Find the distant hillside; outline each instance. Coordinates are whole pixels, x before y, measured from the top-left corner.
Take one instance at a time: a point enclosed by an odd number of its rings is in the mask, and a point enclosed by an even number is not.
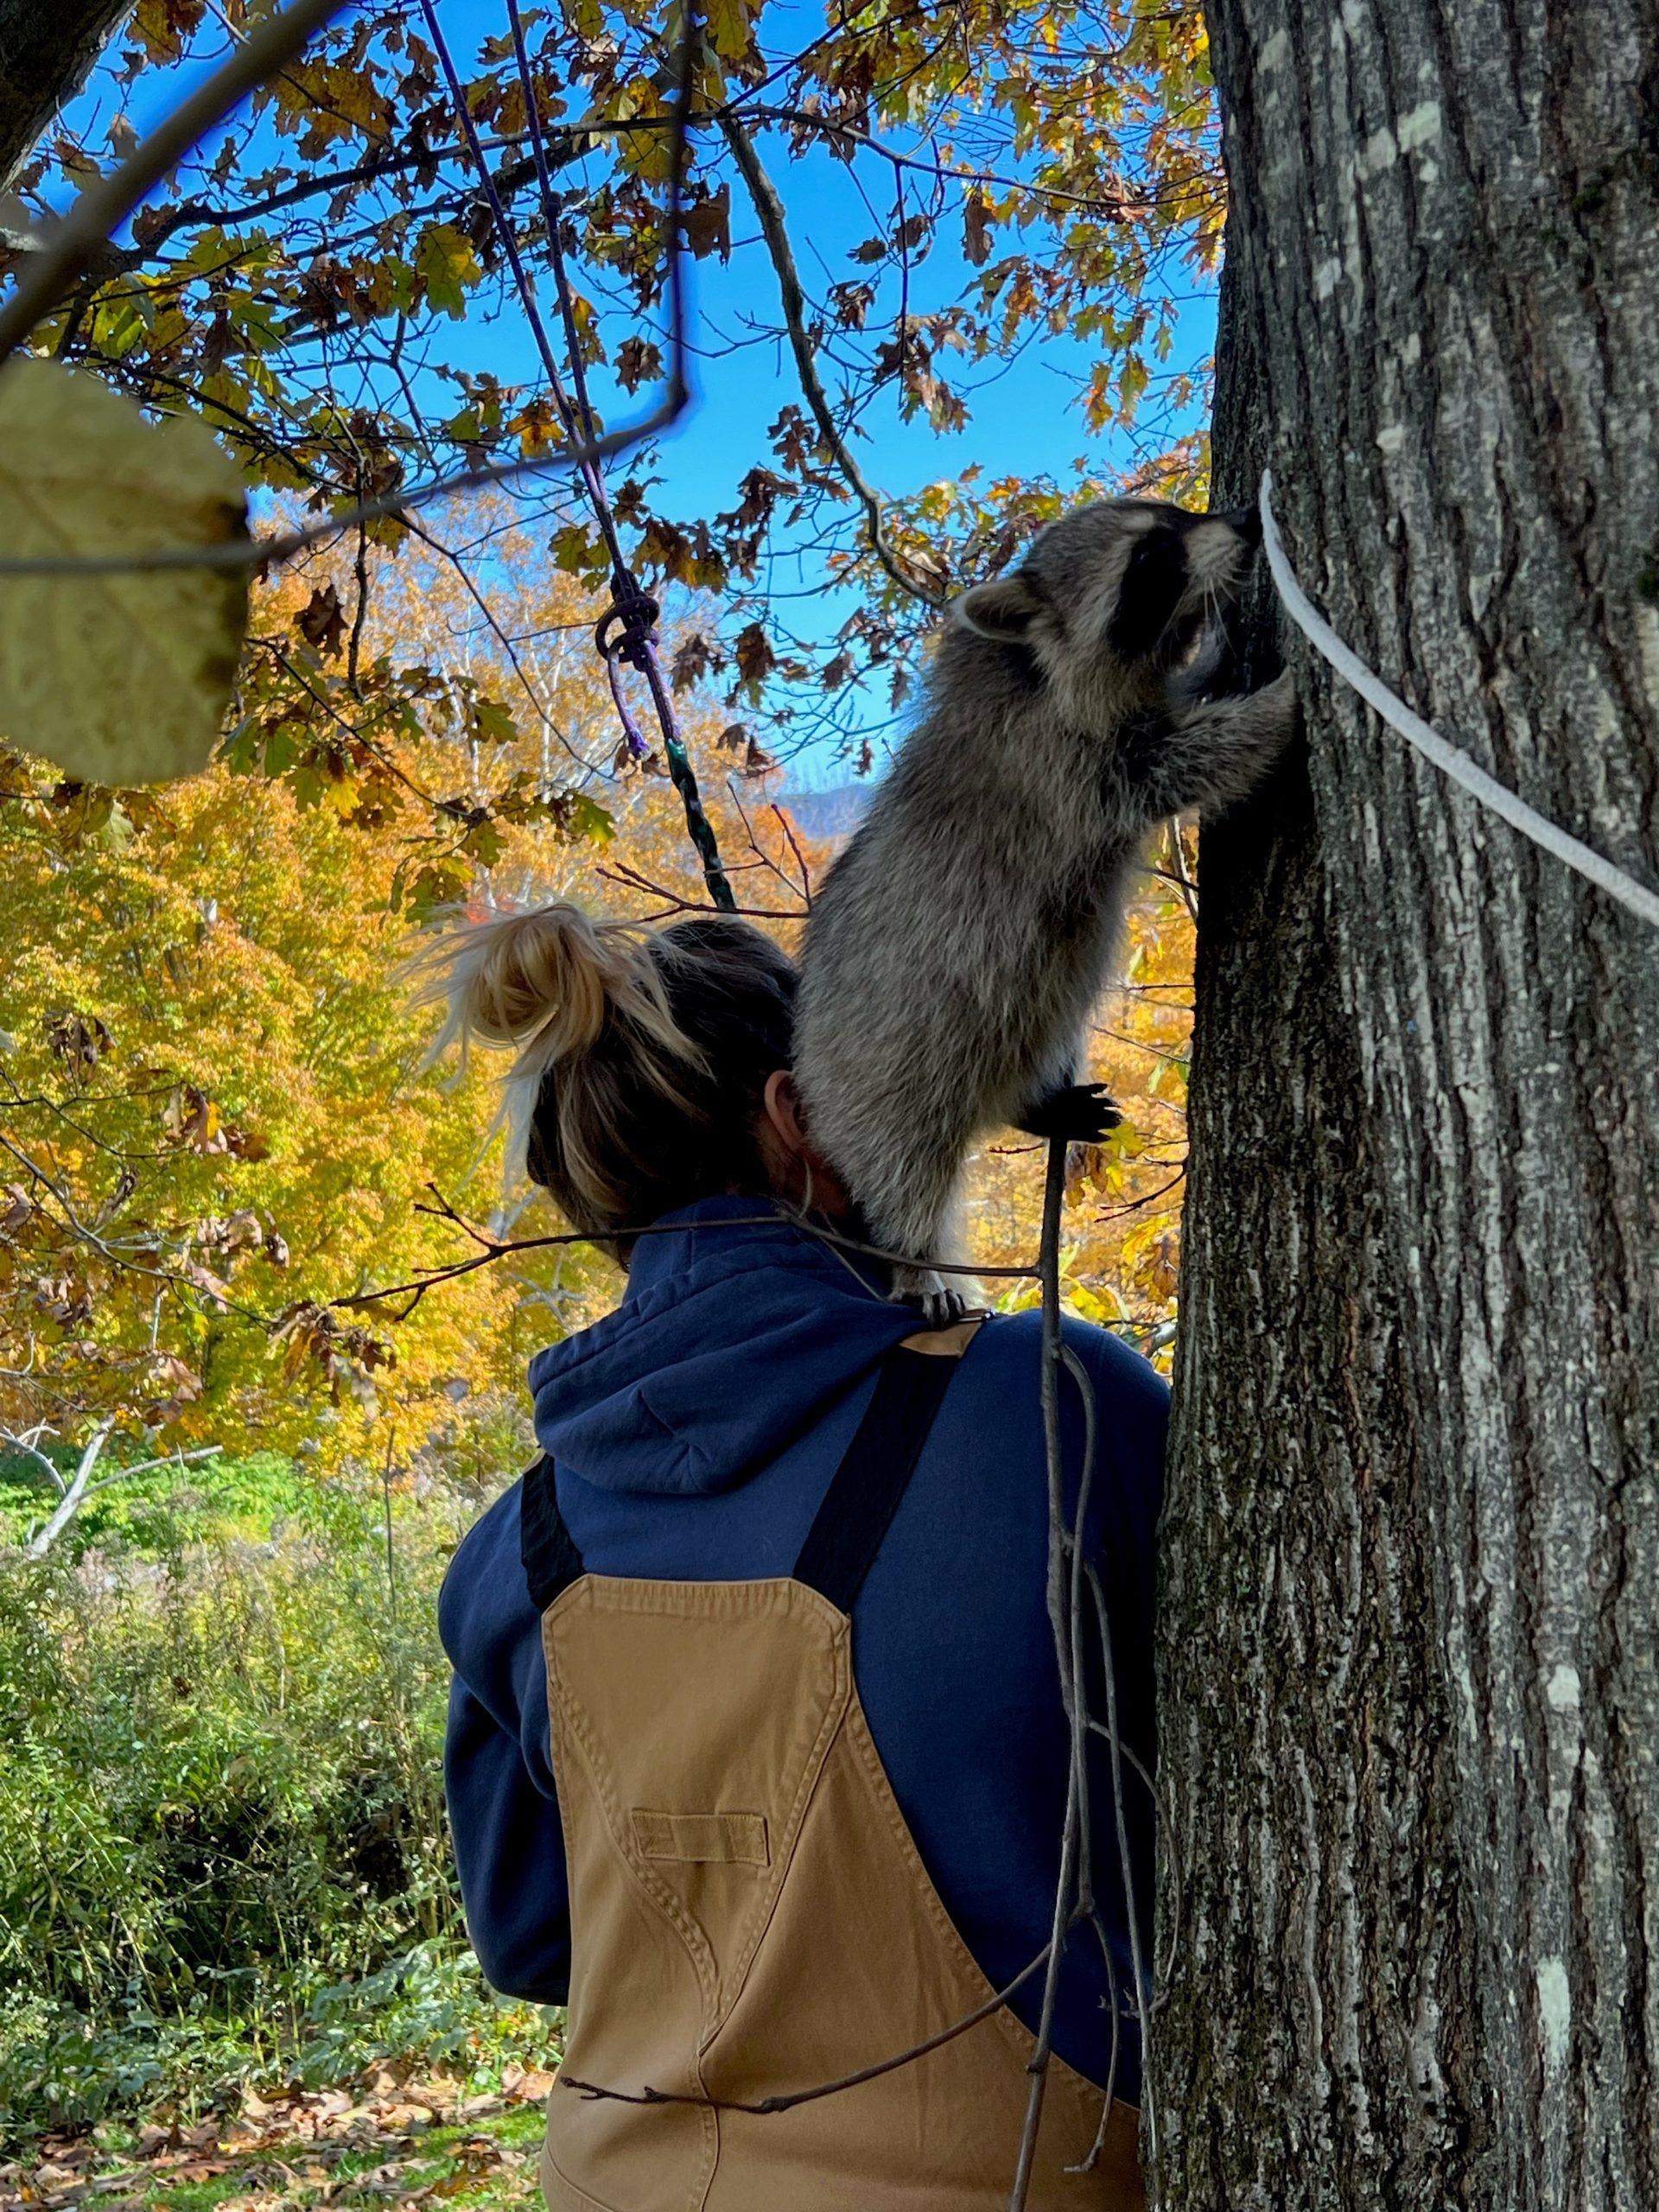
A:
[[[785,792],[778,802],[807,836],[816,840],[834,841],[848,836],[855,829],[873,796],[874,785],[866,781],[822,790],[804,790]]]

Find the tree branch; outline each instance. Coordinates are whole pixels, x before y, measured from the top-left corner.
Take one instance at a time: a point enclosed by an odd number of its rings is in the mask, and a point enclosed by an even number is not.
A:
[[[44,1557],[82,1503],[92,1473],[115,1424],[111,1416],[96,1427],[83,1450],[77,1470],[48,1520],[24,1548],[28,1557]]]
[[[225,1447],[218,1443],[187,1451],[163,1454],[133,1465],[118,1468],[91,1483],[86,1486],[86,1495],[93,1495],[114,1484],[163,1466],[183,1467],[206,1461],[222,1455]]]
[[[50,1517],[24,1547],[27,1557],[44,1557],[86,1499],[108,1487],[166,1465],[183,1466],[220,1456],[225,1447],[216,1444],[181,1452],[165,1454],[117,1469],[93,1481],[93,1471],[116,1425],[113,1415],[98,1425],[84,1447],[76,1471],[67,1488],[56,1469],[45,1462],[60,1491],[60,1501]],[[21,1438],[9,1433],[4,1440],[41,1459],[45,1458]]]
[[[0,0],[0,186],[3,186],[64,105],[79,89],[117,24],[128,11],[130,0]]]
[[[938,611],[944,601],[910,574],[886,538],[882,499],[866,480],[836,423],[817,368],[814,349],[805,327],[805,296],[789,239],[782,203],[747,129],[735,116],[722,114],[719,123],[749,192],[778,278],[784,316],[801,385],[825,446],[851,491],[864,508],[869,547],[884,571],[910,596]]]
[[[0,312],[0,361],[22,343],[137,206],[219,120],[297,54],[308,38],[345,7],[347,0],[293,0],[288,10],[263,22],[208,79],[172,111],[118,169],[82,192],[47,246],[20,274],[12,298]]]
[[[38,1439],[43,1434],[50,1433],[43,1422],[26,1435],[8,1431],[0,1433],[0,1441],[34,1459],[50,1478],[61,1498],[68,1485],[56,1465],[39,1446]]]
[[[194,223],[230,228],[310,199],[432,162],[447,153],[465,149],[419,148],[374,157],[340,170],[315,172],[258,199],[238,205],[221,206],[198,200],[181,201],[166,210],[163,219],[147,241],[144,258],[178,229]],[[503,167],[495,176],[497,189],[509,194],[533,179],[536,173],[533,162],[523,160]],[[522,142],[522,134],[482,140],[485,151],[503,151]],[[569,133],[570,145],[556,157],[561,165],[578,157],[582,142],[574,126]]]

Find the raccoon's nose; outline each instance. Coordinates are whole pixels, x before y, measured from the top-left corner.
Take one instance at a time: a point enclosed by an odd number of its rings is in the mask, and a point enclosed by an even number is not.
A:
[[[1261,541],[1262,527],[1259,509],[1253,505],[1211,515],[1209,519],[1222,522],[1230,527],[1251,547],[1258,546]]]

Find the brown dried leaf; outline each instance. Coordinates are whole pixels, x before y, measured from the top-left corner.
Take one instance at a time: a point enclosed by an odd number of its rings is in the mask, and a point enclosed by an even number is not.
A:
[[[982,194],[976,190],[969,194],[964,210],[963,253],[968,262],[975,267],[982,266],[989,259],[992,250],[990,207]]]
[[[298,618],[298,628],[306,640],[327,658],[336,658],[343,647],[346,626],[344,613],[334,583],[331,579],[314,590],[309,601]]]
[[[722,183],[719,189],[696,204],[683,209],[682,220],[685,241],[696,258],[705,257],[716,251],[723,264],[730,259],[730,183]]]

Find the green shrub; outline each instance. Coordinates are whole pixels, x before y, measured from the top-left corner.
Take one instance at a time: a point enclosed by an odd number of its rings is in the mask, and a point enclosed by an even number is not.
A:
[[[443,1812],[440,1760],[448,1675],[435,1630],[435,1591],[458,1529],[478,1501],[424,1482],[425,1497],[399,1500],[389,1540],[380,1506],[266,1459],[226,1470],[209,1515],[200,1498],[129,1497],[124,1527],[37,1563],[13,1556],[0,1571],[0,2118],[72,2118],[221,2082],[383,2055],[399,2035],[427,2050],[480,2031],[495,2009],[464,1946]]]

